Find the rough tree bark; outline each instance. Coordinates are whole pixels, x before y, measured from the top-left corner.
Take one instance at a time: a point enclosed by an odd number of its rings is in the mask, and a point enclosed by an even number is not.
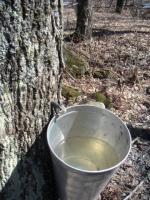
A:
[[[92,33],[93,17],[93,0],[78,0],[77,3],[78,1],[77,10],[77,16],[76,29],[75,33],[80,37],[83,39],[90,39],[92,37]]]
[[[1,34],[0,49],[0,121],[0,131],[0,200],[46,200],[55,198],[55,193],[53,185],[53,177],[50,157],[46,142],[45,129],[43,129],[49,121],[50,111],[50,100],[59,98],[60,87],[63,64],[62,53],[62,5],[61,0],[6,0],[0,2],[0,29]]]

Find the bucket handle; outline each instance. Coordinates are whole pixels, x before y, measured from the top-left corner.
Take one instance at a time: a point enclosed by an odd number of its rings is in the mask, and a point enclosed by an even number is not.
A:
[[[55,116],[57,119],[59,116],[59,112],[62,111],[65,113],[66,112],[66,108],[62,105],[60,105],[60,104],[53,101],[51,103],[51,118]]]
[[[67,112],[67,109],[63,106],[65,105],[62,105],[53,101],[51,103],[51,113],[50,118],[51,120],[54,116],[56,120],[59,116],[59,115],[60,110],[62,115],[63,114]],[[105,105],[101,102],[95,102],[90,101],[84,105],[88,104],[91,105],[105,109]]]

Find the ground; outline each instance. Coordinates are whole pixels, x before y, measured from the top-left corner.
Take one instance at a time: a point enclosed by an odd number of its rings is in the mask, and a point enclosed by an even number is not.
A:
[[[110,99],[111,105],[107,107],[118,116],[126,123],[145,130],[146,137],[137,137],[133,138],[133,143],[131,152],[126,162],[120,167],[118,171],[113,177],[110,183],[102,194],[101,199],[106,200],[126,200],[128,199],[139,200],[137,199],[146,200],[150,199],[150,141],[149,137],[150,133],[150,19],[144,19],[139,16],[135,16],[133,17],[130,9],[124,9],[122,14],[118,15],[114,13],[114,8],[103,7],[94,10],[93,36],[92,40],[83,42],[75,41],[68,41],[68,36],[74,31],[76,16],[73,8],[64,8],[65,22],[65,43],[78,57],[82,57],[89,65],[88,72],[83,73],[82,76],[77,77],[68,71],[68,66],[66,66],[66,72],[63,81],[63,85],[72,87],[76,89],[80,92],[80,95],[75,96],[75,98],[69,96],[64,98],[66,105],[78,104],[87,102],[91,100],[96,101],[95,94],[98,92],[106,97]]]
[[[149,172],[150,166],[150,141],[144,140],[142,140],[138,138],[138,139],[133,140],[132,149],[130,154],[126,162],[121,166],[117,172],[113,177],[111,181],[108,185],[107,187],[102,194],[102,200],[125,200],[129,199],[136,200],[149,200],[150,196],[150,170]]]

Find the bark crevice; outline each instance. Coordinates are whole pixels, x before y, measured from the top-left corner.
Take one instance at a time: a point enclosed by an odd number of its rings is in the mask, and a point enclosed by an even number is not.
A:
[[[55,2],[55,9],[59,14],[54,17],[54,8],[49,0],[41,0],[39,1],[33,0],[29,2],[26,0],[19,1],[4,1],[1,14],[2,18],[1,22],[2,26],[1,31],[2,41],[0,44],[0,63],[1,67],[0,82],[0,121],[1,119],[0,136],[0,199],[7,200],[35,200],[42,200],[55,199],[55,192],[53,178],[53,173],[49,150],[46,141],[46,128],[43,129],[49,121],[50,115],[50,102],[54,99],[58,100],[62,74],[63,65],[62,50],[62,5],[60,0]]]

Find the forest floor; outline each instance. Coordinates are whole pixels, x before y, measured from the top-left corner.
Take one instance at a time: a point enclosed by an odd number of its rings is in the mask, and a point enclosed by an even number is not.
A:
[[[104,191],[101,196],[101,200],[125,200],[129,199],[136,200],[146,200],[150,199],[150,125],[150,20],[141,19],[137,17],[133,18],[128,10],[123,10],[122,14],[118,15],[111,11],[107,10],[98,9],[94,13],[93,37],[91,41],[86,40],[83,42],[69,41],[65,42],[65,45],[87,64],[88,70],[83,71],[80,75],[76,73],[75,75],[69,70],[69,66],[66,66],[66,72],[63,81],[63,87],[72,87],[78,92],[74,99],[68,92],[68,97],[64,91],[65,100],[66,105],[79,104],[93,100],[96,101],[102,99],[106,106],[126,123],[147,130],[146,133],[149,136],[145,139],[138,137],[133,138],[132,150],[127,160],[120,168]],[[65,37],[74,32],[76,18],[75,11],[71,8],[64,9],[65,21]],[[97,91],[101,95],[97,98]],[[76,68],[79,66],[73,66]]]

